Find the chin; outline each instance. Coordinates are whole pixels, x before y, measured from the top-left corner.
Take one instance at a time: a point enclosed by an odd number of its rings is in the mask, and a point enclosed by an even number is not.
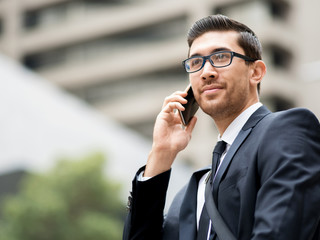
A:
[[[201,107],[202,111],[209,115],[215,114],[217,111],[217,109],[219,113],[220,111],[220,107],[215,104],[206,104],[202,106]]]
[[[227,111],[228,113],[229,105],[227,104],[220,103],[215,103],[211,102],[200,106],[202,110],[202,111],[214,118],[220,116],[224,115]]]

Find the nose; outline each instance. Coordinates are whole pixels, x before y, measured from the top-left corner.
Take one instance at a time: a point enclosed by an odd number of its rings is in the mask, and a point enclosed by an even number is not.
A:
[[[211,80],[217,77],[217,72],[215,66],[214,68],[208,59],[207,59],[202,69],[201,70],[201,75],[200,77],[204,80]]]

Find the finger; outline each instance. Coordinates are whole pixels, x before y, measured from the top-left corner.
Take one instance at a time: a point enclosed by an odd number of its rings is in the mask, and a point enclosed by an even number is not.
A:
[[[187,92],[185,91],[177,91],[172,94],[173,95],[177,95],[186,96],[187,94]]]
[[[187,102],[187,101],[183,96],[179,95],[171,95],[167,97],[166,97],[163,104],[163,107],[165,107],[168,103],[173,102],[178,102],[184,104],[188,103]]]
[[[175,109],[177,109],[181,111],[184,111],[185,109],[182,105],[181,103],[177,102],[168,102],[170,103],[166,104],[162,110],[162,111],[166,113],[170,113],[174,112]]]
[[[178,101],[176,102],[181,102],[185,103],[186,101],[187,100],[183,97],[179,95],[171,95],[167,97],[166,97],[164,101],[165,104],[169,102],[174,102]]]

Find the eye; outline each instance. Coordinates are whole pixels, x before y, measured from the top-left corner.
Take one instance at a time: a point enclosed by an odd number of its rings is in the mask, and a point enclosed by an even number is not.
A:
[[[202,58],[191,58],[189,62],[191,67],[196,67],[202,64]]]
[[[224,62],[229,60],[230,58],[230,54],[228,53],[219,53],[214,55],[213,54],[214,61],[219,62]]]

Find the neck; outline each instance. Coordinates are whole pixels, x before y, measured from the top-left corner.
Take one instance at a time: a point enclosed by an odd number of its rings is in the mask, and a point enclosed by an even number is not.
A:
[[[243,112],[248,108],[254,104],[258,102],[258,100],[257,100],[250,103],[249,103],[245,106],[237,111],[233,111],[233,113],[231,114],[225,114],[225,117],[223,114],[219,116],[212,117],[218,130],[220,134],[221,137],[223,134],[232,122]]]

